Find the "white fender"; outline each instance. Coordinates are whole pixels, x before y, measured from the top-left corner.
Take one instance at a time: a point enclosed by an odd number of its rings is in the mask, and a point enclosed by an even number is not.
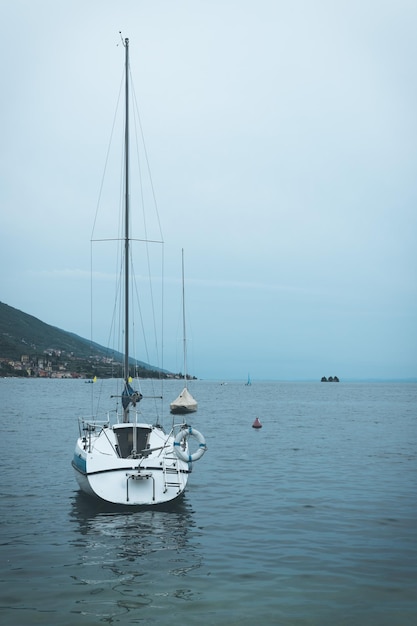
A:
[[[199,460],[203,455],[207,449],[204,436],[198,431],[191,427],[187,427],[180,430],[175,438],[174,445],[174,449],[176,454],[178,458],[185,462],[193,462]],[[188,454],[182,449],[181,444],[184,439],[188,439],[190,436],[196,439],[199,445],[199,446],[195,453],[191,455]]]

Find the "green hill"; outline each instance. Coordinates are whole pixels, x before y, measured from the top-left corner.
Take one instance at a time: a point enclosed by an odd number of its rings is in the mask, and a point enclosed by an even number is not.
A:
[[[47,324],[36,318],[19,310],[0,302],[0,375],[36,375],[40,375],[39,371],[56,372],[66,372],[88,377],[96,375],[106,376],[115,375],[115,368],[120,368],[124,357],[119,353],[111,352],[106,348],[77,335]],[[143,362],[135,361],[140,376],[158,376],[169,374]]]

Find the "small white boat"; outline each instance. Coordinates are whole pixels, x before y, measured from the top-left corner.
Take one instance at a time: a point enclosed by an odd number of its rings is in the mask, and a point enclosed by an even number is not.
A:
[[[186,386],[179,395],[170,405],[171,413],[176,414],[185,414],[197,411],[198,406],[197,402],[193,397]]]
[[[183,375],[184,383],[184,387],[179,395],[170,405],[171,414],[185,414],[197,411],[198,403],[191,394],[188,389],[187,362],[186,330],[185,307],[185,294],[184,271],[184,250],[182,250],[182,303],[183,325],[183,365],[184,371]]]
[[[167,433],[160,424],[143,418],[139,405],[143,398],[142,394],[132,387],[133,382],[129,370],[131,363],[129,356],[129,300],[130,284],[129,275],[131,259],[129,205],[129,40],[125,38],[123,42],[125,49],[125,119],[124,234],[121,241],[123,251],[124,317],[124,376],[123,389],[116,395],[114,415],[111,421],[108,415],[102,421],[97,418],[79,418],[79,436],[76,442],[72,465],[80,488],[86,493],[107,502],[119,505],[155,505],[172,501],[183,493],[192,469],[192,463],[202,457],[206,450],[206,444],[202,434],[184,423],[174,424]],[[195,440],[195,451],[191,452],[188,445],[190,438]]]

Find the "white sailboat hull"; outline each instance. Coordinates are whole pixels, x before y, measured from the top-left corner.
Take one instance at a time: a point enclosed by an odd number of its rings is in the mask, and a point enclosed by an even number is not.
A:
[[[97,431],[86,429],[84,435],[77,440],[72,463],[79,486],[85,493],[110,503],[129,506],[154,505],[169,502],[180,496],[186,487],[191,469],[190,464],[181,460],[174,451],[174,439],[172,435],[168,436],[161,429],[146,425],[119,424],[113,427],[102,428]],[[135,428],[139,431],[144,431],[147,439],[146,450],[140,451],[135,455],[123,456],[124,452],[122,443],[123,430],[129,437]]]

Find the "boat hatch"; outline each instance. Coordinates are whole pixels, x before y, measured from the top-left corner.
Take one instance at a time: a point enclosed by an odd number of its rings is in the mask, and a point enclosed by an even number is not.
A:
[[[150,428],[136,427],[132,426],[134,425],[114,430],[117,437],[118,445],[118,451],[121,458],[127,458],[131,456],[134,448],[133,441],[134,443],[134,431],[136,431],[136,453],[138,457],[143,456],[143,452],[149,447],[148,441],[151,430]]]

